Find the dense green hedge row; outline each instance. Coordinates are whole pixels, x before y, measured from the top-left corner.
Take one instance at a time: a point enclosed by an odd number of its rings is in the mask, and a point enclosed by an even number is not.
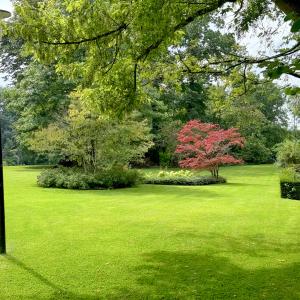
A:
[[[144,183],[149,184],[170,185],[199,185],[206,185],[213,184],[226,183],[226,179],[222,177],[217,178],[209,176],[203,176],[199,177],[181,177],[175,178],[177,177],[171,178],[158,177],[156,178],[148,178],[144,180]]]
[[[291,199],[300,200],[300,178],[299,165],[295,165],[285,168],[283,168],[280,173],[280,181],[281,197],[284,198]]]
[[[284,198],[299,200],[300,200],[300,182],[282,182],[280,183],[281,191],[281,197]]]
[[[51,188],[56,188],[79,189],[85,190],[88,189],[106,189],[121,188],[130,187],[135,185],[141,181],[141,176],[139,172],[135,170],[124,169],[120,168],[116,168],[109,170],[101,171],[94,174],[88,173],[84,173],[82,169],[72,168],[54,168],[45,170],[38,176],[38,185],[42,187]]]

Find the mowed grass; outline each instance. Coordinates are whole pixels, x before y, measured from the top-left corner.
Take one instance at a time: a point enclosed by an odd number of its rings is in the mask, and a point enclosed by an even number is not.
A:
[[[273,166],[242,166],[224,168],[220,174],[228,178],[228,184],[195,187],[142,185],[131,189],[100,191],[77,191],[40,188],[36,186],[36,177],[40,170],[28,167],[5,167],[5,178],[8,256],[0,256],[0,299],[174,299],[300,299],[300,201],[280,199],[277,172]]]

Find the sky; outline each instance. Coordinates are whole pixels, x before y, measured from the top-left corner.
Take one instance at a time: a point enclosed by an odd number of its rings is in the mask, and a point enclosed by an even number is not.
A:
[[[11,11],[12,11],[12,5],[10,0],[0,0],[0,9]]]

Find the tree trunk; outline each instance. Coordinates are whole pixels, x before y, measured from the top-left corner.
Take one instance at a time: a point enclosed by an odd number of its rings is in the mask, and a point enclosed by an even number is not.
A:
[[[211,169],[210,170],[212,177],[218,178],[219,176],[219,166],[215,166]]]

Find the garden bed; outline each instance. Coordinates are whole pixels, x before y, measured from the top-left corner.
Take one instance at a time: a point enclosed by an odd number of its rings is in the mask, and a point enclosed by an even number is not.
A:
[[[185,171],[181,170],[183,171],[176,171],[178,172],[170,171],[172,172],[162,171],[155,176],[153,175],[148,176],[144,179],[144,183],[146,184],[169,185],[178,185],[195,186],[215,184],[226,183],[226,179],[222,177],[218,177],[218,178],[210,176],[198,176],[194,173],[189,171]]]

